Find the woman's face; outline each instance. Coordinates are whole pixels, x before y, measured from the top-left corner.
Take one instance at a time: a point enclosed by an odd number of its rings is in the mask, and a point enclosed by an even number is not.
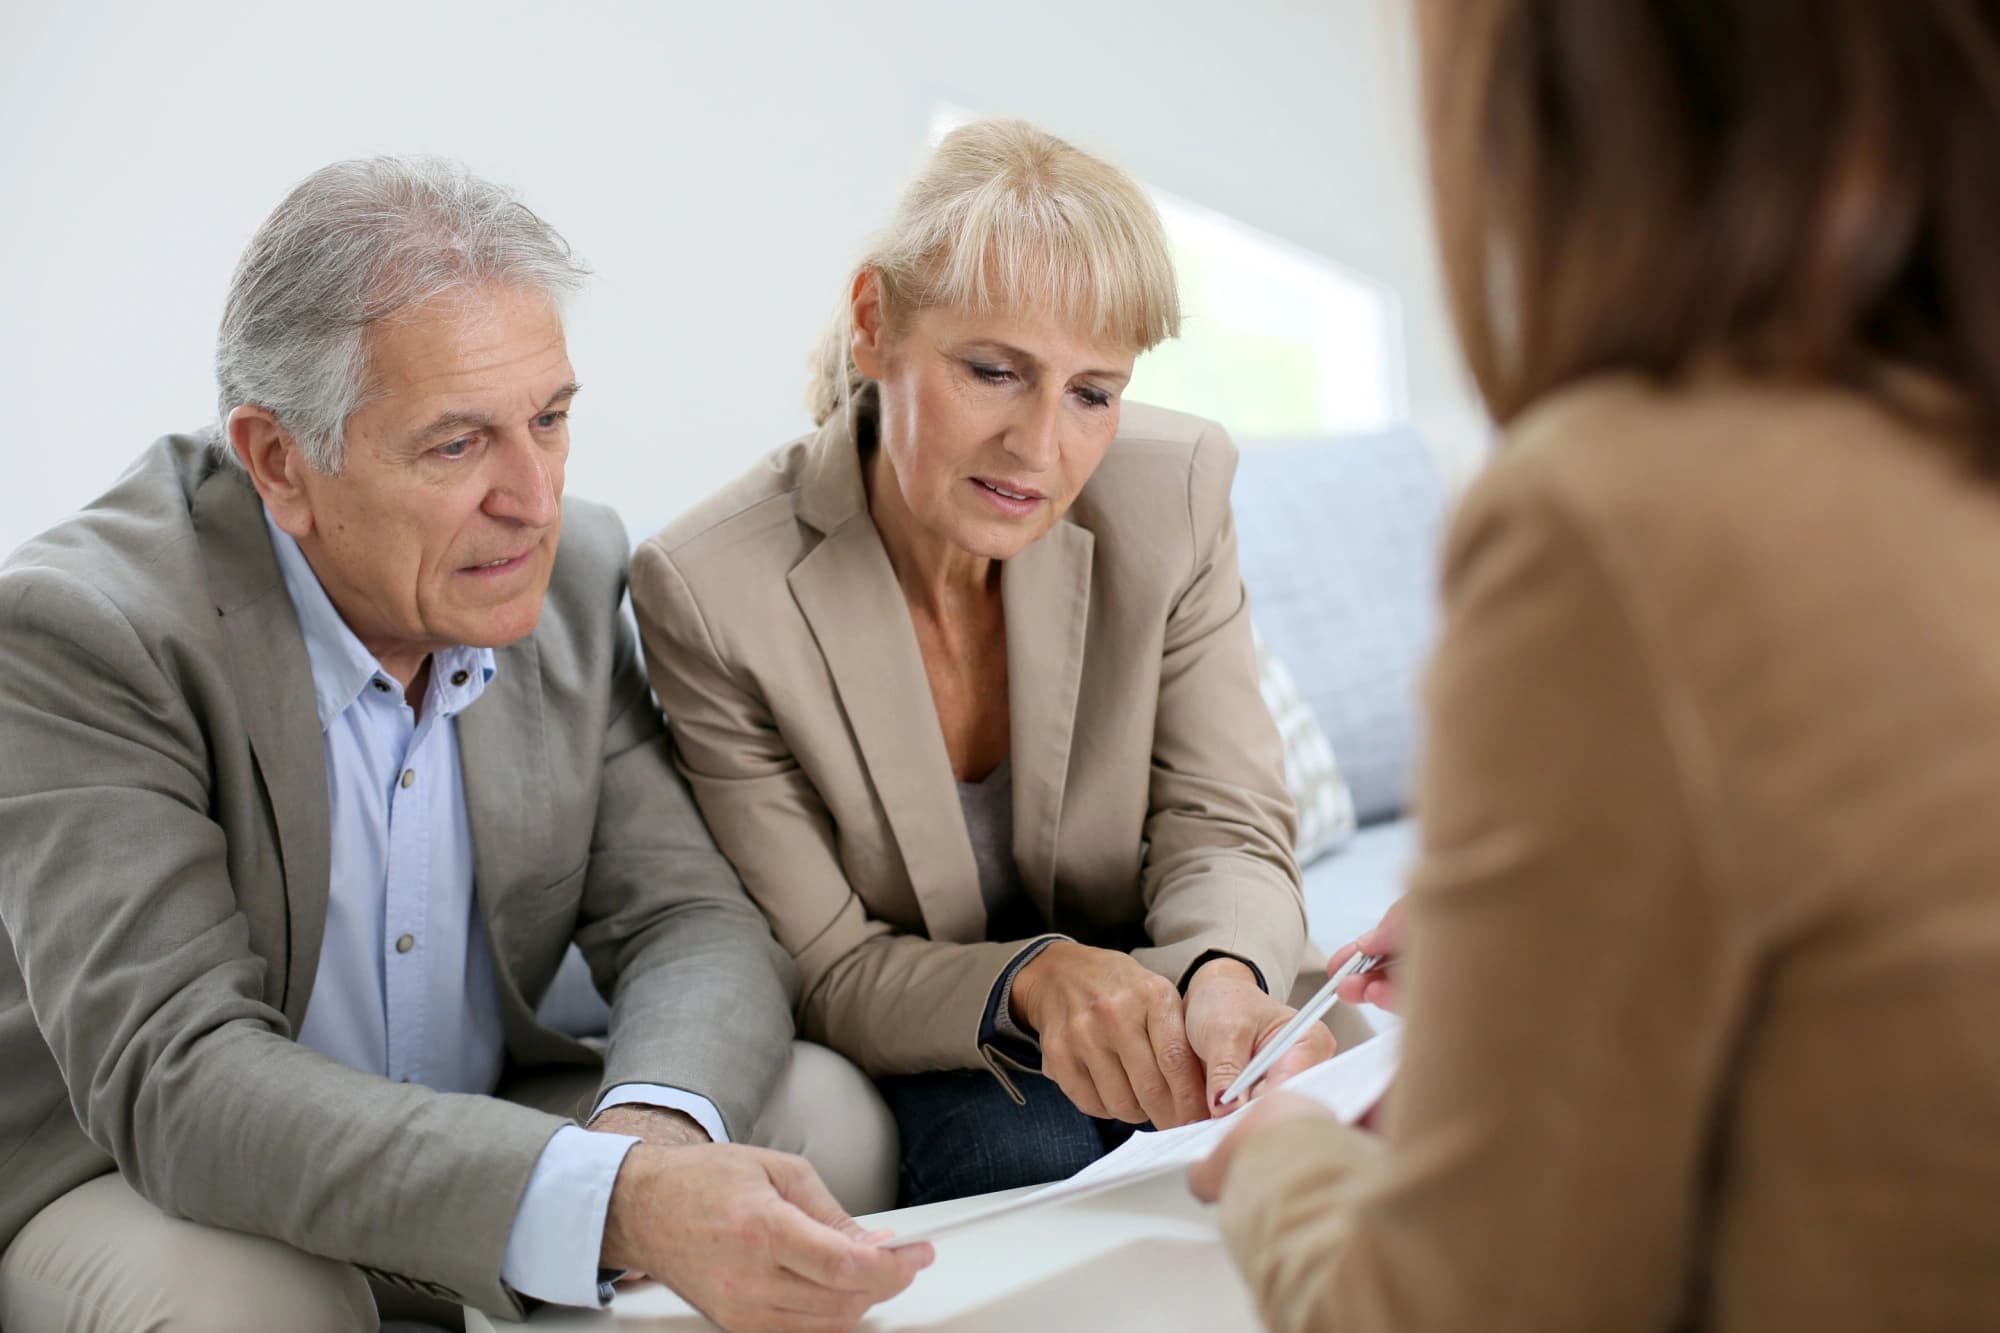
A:
[[[880,386],[879,444],[910,516],[932,537],[975,556],[1007,560],[1051,529],[1090,478],[1118,430],[1120,397],[1134,366],[1132,351],[1098,343],[1048,317],[1036,315],[975,315],[947,308],[920,311],[895,331],[887,329],[869,277],[856,290],[853,350],[858,369]]]

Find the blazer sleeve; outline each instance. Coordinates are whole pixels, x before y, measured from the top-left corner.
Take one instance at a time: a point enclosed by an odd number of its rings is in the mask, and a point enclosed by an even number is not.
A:
[[[832,815],[778,729],[765,700],[719,654],[692,589],[667,551],[649,541],[634,556],[631,587],[652,680],[672,732],[676,757],[719,843],[801,971],[800,1032],[845,1054],[871,1075],[995,1065],[980,1045],[980,1031],[990,997],[1009,964],[1036,941],[951,943],[905,933],[869,915],[840,863]]]
[[[602,776],[577,941],[601,990],[613,998],[603,1089],[639,1082],[674,1087],[702,1095],[717,1107],[733,1140],[745,1141],[788,1057],[798,985],[796,968],[746,894],[732,866],[719,851],[671,757],[667,733],[647,685],[630,629],[614,608],[610,721],[604,740]]]
[[[19,962],[37,1026],[60,1069],[80,1126],[138,1192],[171,1216],[275,1239],[305,1252],[353,1263],[390,1282],[518,1316],[523,1306],[499,1279],[510,1224],[543,1146],[564,1120],[488,1097],[440,1093],[355,1072],[295,1042],[283,1015],[263,1001],[265,961],[253,952],[229,870],[225,830],[211,817],[206,726],[116,605],[78,578],[44,567],[0,578],[0,876],[0,916]]]
[[[1297,812],[1283,781],[1283,745],[1259,691],[1246,592],[1239,572],[1235,531],[1229,498],[1237,454],[1219,427],[1211,427],[1197,445],[1189,475],[1188,506],[1192,559],[1183,590],[1170,611],[1164,638],[1145,835],[1149,848],[1141,885],[1149,947],[1133,951],[1136,960],[1184,985],[1190,968],[1216,952],[1239,958],[1258,970],[1268,991],[1283,999],[1289,992],[1307,945],[1302,889],[1294,852]]]
[[[1225,1187],[1224,1231],[1272,1330],[1340,1328],[1577,1330],[1678,1327],[1684,1318],[1714,1113],[1756,966],[1753,944],[1724,914],[1720,802],[1704,789],[1708,746],[1695,705],[1676,685],[1663,633],[1641,633],[1643,604],[1620,594],[1604,560],[1526,460],[1505,458],[1488,471],[1455,528],[1447,563],[1446,625],[1429,680],[1430,723],[1422,791],[1424,849],[1408,895],[1405,1051],[1381,1153],[1345,1127],[1286,1124],[1247,1144]]]

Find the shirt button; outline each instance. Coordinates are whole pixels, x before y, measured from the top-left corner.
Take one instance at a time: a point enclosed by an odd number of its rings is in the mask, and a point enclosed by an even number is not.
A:
[[[391,687],[388,682],[378,677],[372,680],[371,683],[378,692],[388,693]]]
[[[405,789],[410,788],[416,779],[416,775],[413,769],[406,769],[402,774],[400,780],[400,786]]]
[[[461,669],[454,672],[450,678],[452,686],[461,686],[465,685],[469,678],[469,671]]]
[[[399,954],[407,954],[413,949],[415,942],[413,935],[407,933],[400,936],[395,943],[395,948]]]

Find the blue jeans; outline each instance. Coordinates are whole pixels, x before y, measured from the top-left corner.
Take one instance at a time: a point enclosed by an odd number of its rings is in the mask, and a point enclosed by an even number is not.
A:
[[[900,1205],[904,1207],[1067,1178],[1122,1142],[1136,1126],[1093,1119],[1078,1110],[1054,1082],[1038,1074],[1012,1072],[1010,1077],[1027,1102],[1018,1106],[991,1073],[981,1068],[884,1077],[876,1081],[897,1122],[901,1138]]]

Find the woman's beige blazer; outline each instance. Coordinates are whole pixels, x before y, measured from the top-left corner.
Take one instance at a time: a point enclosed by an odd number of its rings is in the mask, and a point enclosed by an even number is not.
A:
[[[772,454],[747,476],[642,544],[630,582],[655,687],[670,721],[678,758],[713,832],[804,974],[801,1028],[877,1074],[992,1064],[978,1034],[993,985],[1030,940],[989,941],[974,859],[909,612],[868,509],[858,446],[839,421]],[[1176,983],[1211,950],[1242,958],[1282,997],[1306,955],[1305,925],[1279,737],[1259,694],[1229,498],[1236,453],[1221,427],[1186,415],[1130,404],[1103,464],[1061,523],[1004,566],[1016,858],[1024,886],[1053,932],[1132,954]]]

